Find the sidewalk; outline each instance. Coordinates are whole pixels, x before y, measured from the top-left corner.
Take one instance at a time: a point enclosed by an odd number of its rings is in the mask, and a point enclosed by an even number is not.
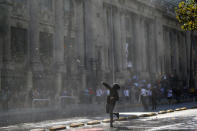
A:
[[[178,108],[187,107],[188,109],[193,107],[197,107],[197,102],[184,102],[182,103],[175,104],[168,106],[170,105],[165,104],[161,105],[158,105],[156,110],[152,111],[154,110],[151,110],[151,106],[149,106],[149,108],[148,112],[157,112],[163,110],[173,109],[173,110]],[[139,107],[134,107],[125,109],[124,112],[144,112],[144,110],[142,106],[137,106]]]
[[[61,119],[62,118],[90,116],[97,116],[105,114],[105,104],[99,104],[101,105],[95,104],[77,104],[73,105],[68,105],[68,107],[63,109],[52,108],[34,109],[26,109],[10,110],[7,112],[0,112],[0,127],[3,126],[11,125],[15,124],[31,122],[35,122],[47,120]],[[141,105],[140,104],[134,105],[129,105],[131,106],[125,105],[121,105],[117,104],[117,106],[116,110],[120,112],[142,112],[144,111]],[[183,103],[172,105],[174,106],[163,105],[159,105],[156,111],[171,109],[177,109],[175,108],[185,107],[190,108],[196,106],[197,106],[197,103],[193,102],[186,102],[188,103]],[[152,110],[148,110],[151,112],[152,112]]]
[[[22,123],[27,122],[35,122],[47,120],[51,120],[64,118],[80,116],[85,116],[92,115],[92,116],[105,113],[105,108],[104,104],[100,105],[96,104],[72,104],[74,105],[69,105],[65,108],[55,108],[57,107],[51,108],[34,108],[18,109],[6,111],[5,112],[3,111],[0,112],[0,127],[9,125]]]

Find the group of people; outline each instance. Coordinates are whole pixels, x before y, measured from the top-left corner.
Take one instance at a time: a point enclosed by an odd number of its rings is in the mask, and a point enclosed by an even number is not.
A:
[[[93,103],[101,104],[104,103],[105,96],[106,98],[110,93],[111,92],[107,89],[102,87],[98,87],[97,89],[87,88],[81,91],[80,94],[80,103],[92,104]],[[132,99],[131,90],[127,87],[123,88],[125,89],[120,89],[119,93],[121,98],[121,103],[131,103]]]
[[[164,74],[153,80],[148,79],[150,80],[141,79],[136,76],[135,76],[131,79],[130,79],[128,83],[123,86],[126,86],[127,87],[129,94],[129,98],[131,101],[131,103],[142,103],[144,110],[149,110],[149,106],[152,106],[152,110],[156,110],[157,104],[160,103],[164,102],[168,102],[169,105],[172,105],[174,103],[179,103],[184,100],[186,99],[191,100],[189,99],[195,97],[197,101],[197,89],[195,89],[195,86],[188,86],[188,82],[185,80],[183,80],[179,79],[177,75],[171,74]]]
[[[119,84],[114,84],[111,86],[103,81],[102,83],[109,91],[106,104],[106,112],[110,114],[110,126],[113,127],[113,115],[117,116],[119,119],[119,113],[114,113],[113,111],[116,103],[119,99],[119,94],[123,95],[123,98],[128,101],[135,103],[136,101],[142,103],[143,106],[145,111],[149,110],[149,106],[151,105],[152,106],[152,110],[156,110],[157,106],[157,104],[163,100],[167,100],[169,105],[173,104],[172,99],[175,102],[179,103],[182,98],[182,96],[184,100],[186,94],[188,97],[192,95],[197,97],[197,90],[193,89],[193,87],[188,87],[185,81],[179,80],[177,76],[172,74],[168,75],[165,74],[156,80],[149,80],[139,79],[135,76],[129,83],[124,85],[123,87],[121,84],[121,89]],[[119,92],[118,94],[118,90],[120,90]]]

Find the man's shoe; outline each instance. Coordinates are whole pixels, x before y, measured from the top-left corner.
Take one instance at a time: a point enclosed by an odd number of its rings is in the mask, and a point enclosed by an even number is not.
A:
[[[110,124],[110,127],[113,127],[113,124]]]
[[[116,113],[117,118],[119,119],[119,113]]]

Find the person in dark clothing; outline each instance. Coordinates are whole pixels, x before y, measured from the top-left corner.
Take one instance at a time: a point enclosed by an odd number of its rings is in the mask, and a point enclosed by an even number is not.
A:
[[[28,104],[30,108],[32,107],[33,97],[33,89],[30,89],[29,93],[28,94]]]
[[[151,96],[152,110],[156,110],[157,103],[156,98],[157,100],[157,94],[156,87],[152,87],[151,90],[152,93]]]
[[[2,92],[2,99],[1,97],[2,101],[2,105],[3,111],[7,111],[8,110],[9,96],[9,91],[6,87],[6,89],[2,89],[1,94]]]
[[[141,99],[142,105],[144,109],[144,111],[147,111],[148,110],[148,106],[147,101],[148,103],[147,99],[148,101],[148,91],[144,86],[142,87],[141,88],[141,95],[140,93],[141,97],[140,95]]]
[[[117,84],[113,84],[113,85],[112,87],[106,83],[104,82],[101,83],[104,85],[108,90],[109,88],[110,93],[108,97],[107,95],[107,97],[106,112],[110,114],[110,127],[113,127],[113,115],[116,115],[119,120],[119,113],[113,113],[113,111],[117,100],[118,102],[119,98],[118,91],[120,88],[121,87]]]
[[[90,88],[88,89],[89,97],[89,103],[91,104],[93,102],[94,92],[92,88]]]
[[[195,88],[195,102],[197,102],[197,88]]]

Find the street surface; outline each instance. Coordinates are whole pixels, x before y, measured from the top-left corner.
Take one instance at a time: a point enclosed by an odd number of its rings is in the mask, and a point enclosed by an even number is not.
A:
[[[197,130],[197,109],[192,109],[190,110],[181,111],[165,114],[160,114],[156,116],[151,117],[147,117],[138,119],[130,120],[118,122],[116,121],[114,124],[114,128],[110,128],[109,125],[110,124],[102,124],[98,126],[87,127],[83,129],[70,129],[70,131],[85,131],[95,129],[95,130],[99,130],[108,131],[106,130],[115,131],[125,130],[142,131],[156,131],[161,130],[159,131],[168,130],[175,130],[179,131],[182,130],[193,131]],[[140,113],[128,113],[128,115],[135,114],[142,114]]]
[[[47,131],[51,127],[55,125],[66,125],[68,131],[93,131],[91,130],[98,131],[118,131],[122,130],[143,131],[156,131],[161,130],[159,131],[170,130],[174,130],[181,131],[179,130],[193,131],[197,130],[197,109],[189,109],[181,111],[176,111],[171,113],[163,114],[159,114],[155,116],[147,117],[141,117],[137,119],[134,119],[122,121],[115,121],[114,124],[114,128],[109,128],[109,123],[105,123],[101,122],[101,124],[95,125],[89,126],[91,125],[86,125],[86,123],[90,121],[97,120],[101,121],[108,118],[108,115],[104,115],[99,117],[79,117],[57,120],[46,121],[35,123],[25,123],[4,127],[0,127],[0,131],[28,131],[31,129],[43,128]],[[132,112],[128,111],[130,112],[123,112],[120,114],[122,117],[126,117],[134,115],[138,116],[142,114],[151,113],[149,112],[140,112],[134,111],[136,112]],[[85,123],[85,125],[85,126],[77,128],[71,128],[68,126],[72,123],[79,123],[81,122]],[[163,109],[165,108],[163,107],[159,107]],[[167,110],[167,105],[166,108]]]

